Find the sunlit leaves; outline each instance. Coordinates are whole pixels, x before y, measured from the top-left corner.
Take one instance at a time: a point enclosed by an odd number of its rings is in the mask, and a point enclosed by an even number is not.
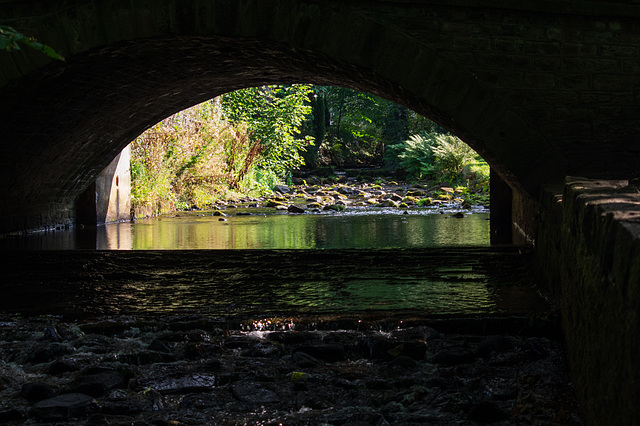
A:
[[[11,51],[15,51],[20,50],[20,43],[39,51],[52,58],[63,61],[66,59],[54,50],[54,49],[47,45],[39,42],[34,37],[28,37],[20,33],[13,28],[9,26],[0,25],[0,50]]]
[[[290,86],[267,86],[244,89],[228,93],[223,96],[222,106],[226,119],[235,125],[246,123],[249,137],[261,145],[261,157],[257,165],[261,168],[270,170],[283,177],[287,171],[297,168],[305,162],[300,154],[313,138],[300,136],[299,132],[303,122],[311,110],[309,99],[311,92],[311,87],[307,85],[292,85]]]

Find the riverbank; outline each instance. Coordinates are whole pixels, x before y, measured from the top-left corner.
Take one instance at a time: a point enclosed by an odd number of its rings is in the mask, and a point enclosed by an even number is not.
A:
[[[340,174],[329,179],[312,176],[305,179],[295,177],[293,185],[275,185],[272,195],[259,197],[249,197],[236,195],[217,200],[214,204],[205,206],[192,206],[187,210],[216,209],[233,215],[232,209],[240,207],[259,208],[270,208],[296,214],[329,211],[340,212],[350,207],[385,208],[407,209],[419,207],[444,208],[448,210],[471,211],[485,211],[488,206],[488,191],[471,191],[468,187],[458,186],[453,187],[440,183],[419,183],[399,182],[382,178],[364,178],[359,180]],[[172,211],[176,208],[169,203],[163,202],[156,205],[137,206],[133,216],[138,219]]]

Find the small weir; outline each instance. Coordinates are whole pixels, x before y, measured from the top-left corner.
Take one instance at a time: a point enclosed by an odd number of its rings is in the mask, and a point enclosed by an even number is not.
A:
[[[306,250],[122,251],[36,251],[3,253],[7,262],[0,311],[28,314],[50,314],[70,316],[147,313],[161,314],[194,313],[214,316],[237,315],[304,315],[350,313],[377,313],[406,312],[424,315],[479,314],[524,314],[546,311],[548,307],[533,288],[526,271],[528,256],[513,248],[461,248],[431,249]]]

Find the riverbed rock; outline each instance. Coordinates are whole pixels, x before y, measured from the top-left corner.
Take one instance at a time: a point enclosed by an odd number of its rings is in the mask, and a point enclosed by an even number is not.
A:
[[[468,415],[468,419],[474,422],[481,423],[493,423],[508,419],[510,416],[494,403],[487,401],[482,401],[473,405],[470,410]]]
[[[287,194],[287,193],[291,192],[291,190],[288,186],[284,185],[275,185],[274,188],[277,191],[283,194]]]
[[[283,202],[272,199],[270,199],[265,203],[265,207],[272,208],[285,205],[283,203]]]
[[[381,202],[380,203],[381,206],[386,207],[390,207],[394,208],[398,207],[399,204],[391,199],[388,199]]]
[[[27,413],[23,410],[15,408],[13,408],[6,410],[0,410],[0,423],[21,423],[27,418]]]
[[[37,402],[31,408],[31,414],[35,417],[42,421],[62,421],[73,418],[84,416],[91,412],[98,410],[98,406],[94,398],[88,395],[76,393],[62,395]]]
[[[113,335],[111,327],[103,329],[110,337],[100,340],[96,334],[82,338],[84,351],[94,348],[102,354],[75,353],[61,358],[82,366],[88,363],[101,367],[85,368],[83,372],[58,376],[41,374],[47,365],[25,365],[27,372],[39,372],[36,380],[30,380],[17,363],[6,372],[16,379],[0,380],[0,388],[4,393],[0,405],[0,422],[71,424],[166,424],[173,422],[200,424],[245,424],[249,423],[322,424],[330,421],[334,424],[451,424],[479,423],[580,425],[567,376],[562,366],[562,343],[545,338],[500,334],[484,336],[458,321],[435,321],[448,332],[441,334],[420,322],[369,321],[357,316],[322,318],[269,321],[258,319],[227,319],[222,327],[218,318],[179,316],[166,321],[159,317],[155,322],[136,321],[137,327],[123,326]],[[149,351],[153,347],[158,353],[176,355],[178,361],[135,365],[122,363],[116,356],[125,348],[133,348],[131,353]],[[49,394],[29,396],[35,408],[27,411],[26,395],[19,396],[24,384],[38,382],[56,391],[69,392],[74,403],[51,403],[56,397],[34,401]],[[26,340],[19,342],[0,340],[0,351],[33,352],[33,342]],[[95,381],[92,388],[80,388],[96,375],[108,372],[114,380]],[[186,347],[206,345],[203,353],[186,356]],[[68,409],[80,401],[86,409]],[[98,395],[99,407],[86,392]],[[12,366],[0,363],[0,372]],[[544,357],[535,356],[534,351],[544,351]]]
[[[64,344],[60,343],[52,343],[41,347],[34,352],[27,358],[27,362],[34,364],[37,364],[49,362],[68,354],[73,352],[72,348]]]
[[[251,405],[258,404],[269,404],[278,403],[280,400],[278,394],[259,383],[241,381],[233,384],[231,388],[234,396],[243,402]]]
[[[495,352],[500,353],[505,352],[511,350],[513,346],[511,340],[505,336],[496,335],[494,336],[489,336],[482,340],[478,345],[475,350],[475,355],[479,357],[486,357]]]
[[[467,364],[474,360],[474,353],[470,350],[466,348],[452,348],[448,349],[444,349],[437,353],[434,357],[433,361],[438,364],[451,365]]]
[[[356,191],[354,188],[345,186],[342,186],[337,189],[337,190],[339,193],[347,196],[352,195],[356,193]]]
[[[182,394],[208,391],[216,386],[216,376],[212,374],[194,373],[183,375],[172,375],[139,380],[138,383],[140,389],[152,388],[161,394]]]
[[[47,370],[47,374],[52,375],[57,375],[75,371],[78,371],[80,368],[77,363],[71,360],[60,359],[52,363]]]
[[[177,357],[170,353],[149,350],[148,352],[143,350],[130,353],[117,354],[117,360],[124,364],[135,365],[137,366],[163,362],[173,362],[177,361]]]
[[[426,342],[439,337],[440,333],[433,328],[426,326],[415,326],[417,327],[412,327],[396,329],[390,332],[390,336],[396,339],[424,341]]]
[[[328,211],[333,211],[340,212],[344,210],[345,209],[345,205],[341,204],[330,204],[332,205],[328,205],[324,206],[323,210]]]
[[[337,344],[333,344],[325,345],[317,344],[315,345],[305,345],[300,347],[296,349],[296,351],[303,352],[315,358],[331,363],[344,360],[346,357],[345,346]]]
[[[289,206],[288,205],[287,211],[290,213],[296,214],[300,214],[305,213],[305,209],[302,208],[293,204]]]
[[[21,390],[20,395],[28,401],[33,402],[39,401],[51,398],[55,396],[55,392],[53,388],[49,385],[44,383],[36,382],[28,382],[23,385]]]
[[[292,362],[297,366],[301,368],[316,368],[320,367],[325,364],[320,360],[314,357],[313,356],[302,351],[294,352],[291,358]]]
[[[363,339],[360,344],[360,352],[368,359],[389,360],[401,356],[406,356],[416,360],[423,360],[426,354],[427,348],[423,341],[417,341],[394,339],[389,339],[388,337],[380,335],[373,335]]]
[[[125,381],[124,376],[119,372],[115,370],[106,368],[93,368],[85,371],[85,374],[79,377],[69,384],[66,392],[70,393],[85,394],[96,398],[104,395],[107,391],[124,385]]]

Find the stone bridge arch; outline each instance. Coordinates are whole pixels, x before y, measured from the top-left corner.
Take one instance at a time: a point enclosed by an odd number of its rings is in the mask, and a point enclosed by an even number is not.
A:
[[[53,7],[47,2],[33,1],[9,2],[0,13],[0,21],[47,42],[67,57],[66,63],[54,62],[35,51],[0,52],[0,117],[2,190],[1,233],[73,222],[73,200],[129,141],[160,119],[193,104],[234,89],[262,84],[302,82],[347,86],[383,96],[424,114],[451,130],[482,154],[515,191],[535,196],[542,184],[559,180],[567,173],[567,158],[531,117],[515,106],[513,98],[492,87],[488,69],[472,67],[466,59],[484,39],[469,35],[478,25],[468,20],[476,13],[484,14],[487,30],[516,18],[531,11],[487,11],[418,3],[390,2],[383,4],[365,2],[272,0],[167,2],[86,0]],[[495,63],[495,73],[505,64]],[[522,24],[511,29],[524,32]]]

